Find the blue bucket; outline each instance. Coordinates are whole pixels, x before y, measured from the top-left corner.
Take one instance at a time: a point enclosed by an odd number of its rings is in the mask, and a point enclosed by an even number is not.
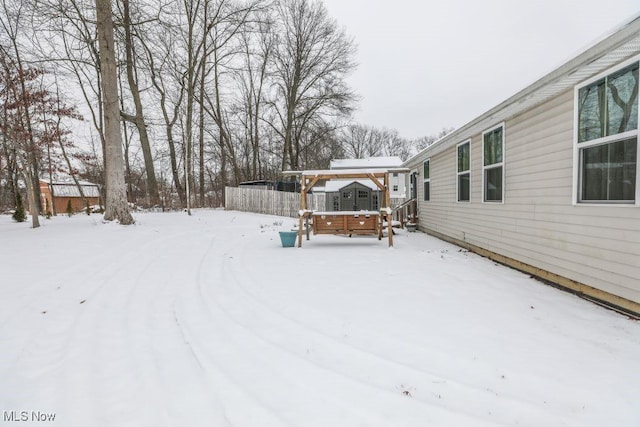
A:
[[[298,232],[296,231],[280,231],[279,233],[281,241],[283,247],[294,247],[295,245],[296,240]]]

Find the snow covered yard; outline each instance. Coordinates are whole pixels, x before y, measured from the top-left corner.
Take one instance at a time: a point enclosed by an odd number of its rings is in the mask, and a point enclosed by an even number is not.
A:
[[[301,248],[281,248],[277,231],[292,228],[294,219],[205,209],[189,217],[182,213],[139,213],[135,227],[101,223],[101,216],[56,217],[35,231],[2,215],[0,221],[0,426],[24,415],[21,425],[44,424],[34,419],[37,412],[56,415],[52,426],[323,426],[640,426],[640,323],[540,283],[527,276],[423,234],[399,232],[391,249],[374,237],[315,236]]]

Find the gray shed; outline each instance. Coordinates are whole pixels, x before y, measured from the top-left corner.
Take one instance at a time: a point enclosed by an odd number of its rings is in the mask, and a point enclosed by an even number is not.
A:
[[[380,207],[380,192],[374,183],[361,180],[344,181],[334,180],[326,183],[325,187],[326,201],[326,211],[359,211],[364,210],[377,211]]]

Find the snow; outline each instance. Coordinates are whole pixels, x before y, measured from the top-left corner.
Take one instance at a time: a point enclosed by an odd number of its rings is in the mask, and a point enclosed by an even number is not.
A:
[[[640,415],[637,398],[640,394],[640,323],[534,280],[518,272],[421,233],[396,232],[393,249],[375,237],[314,236],[300,248],[282,248],[277,233],[296,225],[296,219],[216,210],[195,210],[193,217],[182,213],[135,213],[136,225],[127,227],[102,222],[99,215],[56,216],[36,230],[0,215],[2,275],[0,279],[0,410],[5,421],[12,411],[55,413],[54,426],[487,426],[637,426]]]
[[[402,159],[396,156],[388,156],[386,157],[372,157],[360,159],[335,159],[330,161],[330,169],[346,169],[369,168],[389,168],[400,167],[403,163]]]
[[[376,216],[380,214],[378,211],[362,210],[357,211],[315,211],[311,213],[315,216],[353,216],[357,217],[361,215],[368,216]]]
[[[333,176],[350,178],[349,175],[356,175],[370,174],[377,175],[387,173],[406,173],[410,170],[406,168],[401,168],[360,168],[346,169],[324,170],[307,170],[299,172],[287,171],[282,173],[291,175],[295,174],[299,175],[301,174],[307,177],[324,176],[328,175]]]
[[[70,184],[61,184],[55,183],[57,184],[48,184],[53,190],[56,197],[82,197],[78,188],[74,183]],[[82,185],[82,189],[85,197],[94,197],[96,198],[100,196],[99,190],[97,185],[93,184],[94,185],[89,184],[87,185]]]
[[[326,193],[331,192],[337,192],[346,186],[356,182],[360,184],[373,190],[379,190],[378,186],[370,179],[349,179],[345,180],[331,180],[326,182],[324,190]]]

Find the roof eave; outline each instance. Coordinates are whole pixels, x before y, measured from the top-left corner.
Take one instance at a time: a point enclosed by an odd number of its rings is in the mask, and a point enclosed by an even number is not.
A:
[[[409,167],[421,162],[426,154],[436,154],[465,139],[471,137],[473,133],[480,132],[477,128],[484,124],[488,126],[499,123],[536,106],[558,95],[568,89],[562,87],[569,85],[573,86],[605,70],[611,66],[608,61],[600,61],[610,53],[622,48],[628,44],[632,45],[630,50],[634,52],[628,54],[626,58],[619,59],[618,62],[636,55],[640,52],[640,14],[583,52],[491,109],[459,128],[448,134],[419,152],[403,163],[403,167]],[[549,94],[540,97],[534,102],[526,101],[546,89]],[[578,73],[592,64],[596,64],[589,68],[587,73]],[[512,110],[508,115],[500,113]],[[565,85],[560,83],[567,81]],[[569,78],[574,75],[574,79]],[[522,108],[517,108],[518,104]]]

